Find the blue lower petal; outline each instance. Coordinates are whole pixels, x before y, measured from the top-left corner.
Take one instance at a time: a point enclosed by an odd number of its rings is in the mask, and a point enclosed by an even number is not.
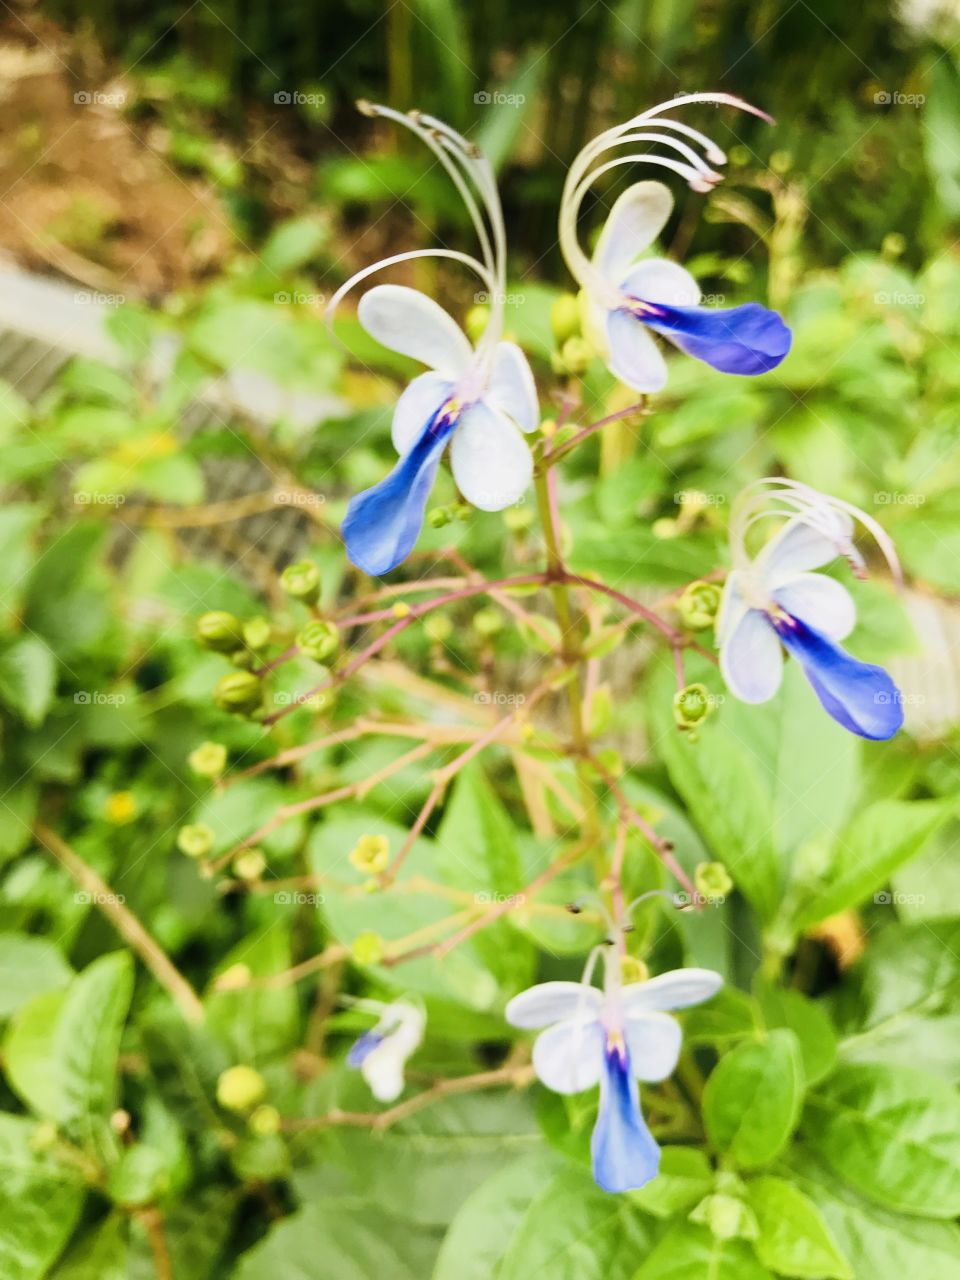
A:
[[[373,576],[385,574],[401,563],[413,548],[423,523],[425,508],[443,449],[457,421],[443,406],[427,424],[423,434],[383,481],[353,498],[349,503],[342,530],[348,557],[358,567]]]
[[[903,721],[902,696],[891,678],[881,667],[859,661],[819,633],[791,615],[780,615],[770,619],[786,649],[799,663],[826,711],[845,728],[862,737],[873,740],[888,740],[901,728]]]
[[[723,372],[744,375],[757,375],[768,371],[780,364],[790,349],[792,334],[778,314],[756,303],[750,303],[728,309],[692,307],[676,307],[650,303],[638,318],[666,336],[684,351]]]
[[[360,1067],[369,1054],[382,1043],[385,1038],[384,1034],[372,1030],[361,1035],[353,1044],[347,1056],[347,1065],[352,1068]]]
[[[594,1179],[603,1190],[610,1192],[622,1192],[641,1187],[657,1175],[660,1162],[660,1150],[648,1129],[640,1111],[638,1086],[630,1068],[629,1054],[624,1044],[605,1048],[603,1073],[601,1077],[600,1108],[591,1143]]]

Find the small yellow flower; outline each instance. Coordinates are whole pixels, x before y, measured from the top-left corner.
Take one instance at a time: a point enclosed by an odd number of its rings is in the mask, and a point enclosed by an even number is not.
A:
[[[384,940],[380,935],[372,931],[364,931],[355,938],[351,949],[354,961],[362,965],[376,965],[382,960],[384,952]]]
[[[411,607],[406,602],[398,601],[392,607],[391,611],[396,618],[403,619],[409,616],[411,612]]]
[[[349,855],[349,861],[353,867],[364,874],[375,875],[385,870],[389,862],[390,853],[388,837],[381,835],[372,835],[364,834]]]
[[[113,792],[105,802],[104,810],[107,821],[114,825],[125,825],[133,821],[137,815],[137,803],[132,793],[128,791]]]
[[[250,1066],[241,1064],[229,1068],[219,1076],[216,1090],[218,1103],[227,1110],[238,1112],[247,1111],[261,1102],[266,1090],[266,1083],[260,1073]]]

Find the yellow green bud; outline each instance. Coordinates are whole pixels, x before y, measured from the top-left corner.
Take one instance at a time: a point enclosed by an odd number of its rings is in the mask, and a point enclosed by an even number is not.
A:
[[[571,337],[564,342],[561,349],[561,356],[566,372],[572,376],[580,376],[585,373],[594,354],[591,344],[582,337]]]
[[[465,330],[472,343],[476,344],[482,335],[489,321],[490,315],[489,306],[479,304],[474,306],[467,312],[464,323]]]
[[[894,232],[890,232],[884,236],[881,247],[882,255],[886,258],[895,259],[900,257],[905,251],[907,247],[907,242],[905,237],[902,233]]]
[[[243,624],[243,634],[246,645],[255,652],[260,652],[269,645],[272,637],[272,626],[268,618],[260,616],[249,620]]]
[[[232,865],[234,873],[240,880],[253,881],[259,880],[267,866],[266,858],[261,849],[252,848],[243,851],[234,859]]]
[[[243,670],[249,670],[253,667],[255,659],[254,653],[249,649],[245,648],[241,648],[228,655],[232,665]]]
[[[429,639],[437,643],[445,643],[453,633],[453,624],[449,617],[443,614],[431,614],[424,621],[424,630]]]
[[[496,608],[485,608],[477,611],[472,620],[472,625],[479,635],[486,638],[494,636],[503,629],[504,621],[502,614]]]
[[[283,590],[292,597],[308,605],[315,604],[319,596],[320,584],[320,576],[318,566],[308,559],[290,564],[284,569],[280,579]]]
[[[132,792],[125,791],[111,793],[105,801],[104,810],[104,815],[107,821],[114,825],[126,825],[134,820],[137,815],[137,802]]]
[[[380,963],[384,954],[384,940],[380,935],[372,931],[364,931],[355,938],[351,948],[352,956],[356,963],[368,966]]]
[[[383,835],[365,835],[361,836],[357,844],[351,851],[349,855],[349,861],[354,868],[368,875],[376,875],[385,870],[389,862],[389,839]]]
[[[223,773],[227,763],[228,753],[225,745],[211,741],[206,741],[192,751],[187,759],[190,770],[199,776],[214,779],[219,778]]]
[[[281,1119],[279,1111],[274,1107],[267,1104],[258,1105],[250,1116],[248,1124],[252,1132],[260,1137],[269,1137],[275,1135],[281,1127]]]
[[[776,173],[782,175],[788,172],[793,164],[793,158],[792,154],[789,150],[779,149],[773,152],[770,156],[770,168]]]
[[[702,630],[713,624],[719,608],[722,592],[716,584],[700,581],[695,581],[687,586],[680,597],[677,604],[678,614],[683,625],[690,630]]]
[[[706,687],[700,683],[694,683],[678,691],[673,698],[674,721],[681,730],[690,730],[700,725],[707,718],[712,706],[712,698]]]
[[[449,509],[445,507],[434,507],[427,514],[427,522],[431,528],[440,529],[450,523],[452,518]]]
[[[630,955],[622,955],[621,960],[621,973],[624,984],[628,984],[647,981],[649,977],[649,971],[647,966],[642,960]]]
[[[695,886],[699,894],[705,898],[717,900],[723,900],[729,895],[735,885],[724,864],[718,861],[699,863],[695,869],[694,880]]]
[[[411,606],[405,602],[399,601],[392,606],[391,611],[394,617],[398,619],[405,619],[411,614]]]
[[[333,622],[316,620],[307,624],[297,635],[297,646],[302,654],[319,662],[329,662],[337,653],[340,642],[339,630]]]
[[[208,856],[214,847],[215,841],[215,832],[206,824],[198,823],[184,826],[179,831],[177,837],[177,845],[180,851],[189,857],[200,858]]]
[[[249,714],[261,707],[263,690],[259,678],[250,672],[238,671],[222,676],[214,688],[213,697],[215,704],[222,710],[236,714]]]
[[[503,514],[505,524],[510,531],[516,534],[523,534],[531,528],[534,520],[534,513],[530,507],[517,505],[506,509]]]
[[[716,1239],[725,1240],[736,1238],[756,1239],[759,1234],[759,1229],[755,1216],[749,1206],[739,1198],[721,1193],[709,1195],[702,1200],[689,1215],[691,1220],[707,1226]]]
[[[196,638],[204,647],[218,652],[231,653],[243,646],[243,637],[242,624],[234,615],[226,611],[210,611],[198,618],[195,627]]]
[[[35,1127],[30,1137],[29,1144],[31,1149],[37,1153],[48,1151],[56,1144],[58,1136],[57,1126],[52,1122],[46,1120]]]
[[[266,1091],[266,1083],[258,1071],[247,1065],[238,1065],[227,1069],[218,1078],[216,1090],[217,1101],[224,1109],[241,1113],[249,1110],[260,1103]]]
[[[581,316],[580,305],[576,296],[569,293],[560,295],[553,303],[550,310],[550,323],[552,332],[558,346],[562,347],[569,339],[580,335],[581,329]]]
[[[214,985],[217,991],[236,991],[244,989],[249,986],[252,976],[249,966],[241,961],[230,966],[216,978]]]

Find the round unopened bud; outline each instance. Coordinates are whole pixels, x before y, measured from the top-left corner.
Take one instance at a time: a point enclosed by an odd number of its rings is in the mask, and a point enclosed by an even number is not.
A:
[[[681,730],[692,730],[701,724],[706,718],[711,710],[712,700],[708,690],[703,684],[694,683],[678,691],[673,698],[674,721]]]
[[[126,1110],[121,1108],[116,1110],[111,1113],[109,1121],[111,1129],[120,1136],[129,1131],[132,1119],[130,1113]]]
[[[769,159],[770,168],[776,173],[781,175],[787,173],[793,165],[793,158],[792,154],[789,150],[779,149],[772,152]]]
[[[756,1239],[759,1234],[759,1229],[755,1216],[749,1206],[740,1198],[720,1193],[708,1195],[700,1202],[689,1215],[691,1220],[706,1226],[717,1240],[726,1240],[737,1238]]]
[[[372,931],[364,931],[355,938],[351,948],[352,957],[356,963],[363,965],[376,965],[382,960],[384,953],[384,940],[380,935]]]
[[[242,624],[234,615],[226,611],[210,611],[198,618],[195,627],[196,638],[204,647],[218,652],[231,653],[241,647],[244,643]]]
[[[471,518],[473,511],[473,507],[468,503],[460,502],[453,505],[451,509],[453,517],[460,522],[464,522]]]
[[[349,855],[349,860],[352,866],[364,873],[370,875],[376,875],[385,870],[389,862],[389,839],[383,835],[370,835],[366,834],[361,837]]]
[[[213,692],[214,703],[222,710],[236,714],[248,714],[260,708],[262,704],[262,687],[259,678],[250,672],[238,671],[223,676],[217,683]]]
[[[249,670],[253,667],[255,660],[255,656],[252,650],[245,648],[241,648],[228,655],[232,665],[243,670]]]
[[[581,314],[580,305],[576,296],[570,293],[564,293],[554,300],[550,310],[550,324],[553,335],[558,345],[562,347],[569,339],[580,335],[581,329]]]
[[[309,605],[315,604],[319,596],[320,584],[320,576],[318,566],[308,559],[290,564],[284,569],[280,579],[282,588],[288,595]]]
[[[733,881],[723,863],[718,861],[699,863],[695,869],[694,880],[696,889],[703,897],[711,899],[723,899],[727,897],[734,887]]]
[[[651,526],[651,530],[655,537],[660,540],[669,540],[675,538],[679,534],[678,522],[673,518],[664,516],[654,520]]]
[[[398,619],[404,619],[410,616],[411,610],[410,605],[402,601],[398,601],[392,606],[391,611],[394,617]]]
[[[228,754],[226,746],[220,743],[210,741],[206,741],[193,750],[187,758],[188,765],[193,773],[199,776],[214,779],[219,778],[224,772],[227,762]]]
[[[338,650],[340,642],[340,632],[332,621],[315,620],[307,624],[297,635],[296,643],[301,653],[307,657],[319,662],[327,662],[334,657]]]
[[[530,529],[534,520],[534,513],[530,507],[517,505],[506,509],[503,514],[504,521],[508,529],[515,534],[522,535]]]
[[[188,857],[197,858],[207,857],[214,847],[215,841],[215,833],[211,827],[203,823],[185,825],[179,831],[177,837],[177,848]]]
[[[677,603],[678,614],[683,625],[690,630],[702,630],[712,625],[718,612],[722,592],[716,584],[700,581],[696,581],[689,584],[684,590]]]
[[[890,259],[895,259],[900,257],[905,251],[907,247],[907,241],[904,235],[898,232],[889,232],[884,237],[881,246],[881,252],[884,257]]]
[[[485,638],[489,638],[497,634],[503,629],[504,621],[502,614],[496,608],[485,608],[477,611],[472,620],[472,625],[479,635]]]
[[[464,328],[472,343],[476,344],[481,337],[490,319],[490,309],[485,305],[479,304],[470,308],[465,317]]]
[[[546,439],[550,439],[556,434],[557,428],[557,423],[555,419],[551,418],[546,418],[541,421],[540,426],[540,432]]]
[[[105,801],[104,810],[104,815],[107,821],[114,825],[126,825],[134,820],[137,815],[137,803],[133,794],[129,791],[121,791],[110,794]]]
[[[445,643],[451,636],[453,632],[453,624],[449,617],[443,614],[434,614],[427,617],[424,622],[424,632],[430,640],[436,643]]]
[[[272,635],[272,626],[268,618],[259,616],[249,620],[243,624],[243,634],[246,645],[255,652],[260,652],[269,645]]]
[[[266,857],[260,848],[250,848],[242,852],[233,860],[232,867],[235,875],[240,879],[246,881],[254,881],[259,880],[267,866]]]
[[[274,1107],[267,1104],[261,1104],[255,1108],[249,1118],[249,1127],[253,1133],[260,1137],[269,1137],[275,1135],[281,1127],[281,1119],[279,1111]]]
[[[572,376],[580,376],[585,373],[594,354],[591,344],[582,337],[570,337],[563,344],[560,352],[565,372]]]
[[[260,1073],[248,1065],[240,1065],[229,1068],[219,1076],[216,1088],[217,1101],[225,1109],[237,1112],[245,1112],[260,1103],[266,1091],[266,1083]]]
[[[434,507],[427,514],[427,522],[431,528],[438,529],[442,528],[451,522],[451,514],[448,508],[444,507]]]
[[[628,984],[648,981],[649,976],[649,969],[643,961],[631,955],[622,955],[621,960],[621,974],[623,983]]]

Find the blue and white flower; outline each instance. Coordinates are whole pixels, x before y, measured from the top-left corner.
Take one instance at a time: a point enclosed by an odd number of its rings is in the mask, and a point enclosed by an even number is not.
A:
[[[465,204],[479,239],[482,260],[452,250],[430,249],[393,255],[359,272],[332,297],[328,315],[354,283],[388,266],[420,257],[445,257],[467,266],[480,278],[489,308],[487,324],[475,347],[450,315],[427,295],[406,286],[380,285],[365,293],[357,310],[360,323],[381,345],[425,364],[429,371],[416,377],[400,397],[393,416],[392,439],[401,460],[382,482],[352,498],[342,528],[350,561],[374,576],[389,572],[411,552],[422,526],[426,504],[443,453],[449,444],[452,473],[463,498],[482,510],[498,511],[518,501],[532,480],[532,455],[522,435],[538,428],[539,414],[535,383],[525,355],[517,345],[503,339],[506,286],[506,244],[502,211],[492,167],[476,147],[438,119],[418,112],[404,115],[386,107],[361,104],[365,113],[390,118],[408,127],[428,145],[449,174]]]
[[[666,168],[682,176],[695,192],[708,192],[723,176],[712,166],[725,164],[726,155],[705,135],[663,113],[685,104],[699,102],[730,105],[770,120],[763,112],[728,94],[692,94],[670,100],[598,135],[581,150],[568,171],[560,211],[560,243],[568,266],[587,296],[587,333],[619,380],[641,393],[661,390],[667,382],[667,364],[650,331],[657,332],[682,350],[721,371],[741,375],[758,375],[778,366],[790,349],[791,333],[778,314],[753,302],[729,309],[700,306],[701,293],[696,281],[682,266],[663,258],[637,259],[657,238],[672,213],[673,197],[664,183],[646,180],[631,185],[614,203],[591,259],[582,251],[576,225],[585,196],[599,177],[624,164],[643,163]],[[636,143],[666,148],[669,154],[633,152],[600,162],[608,153]]]
[[[506,1018],[514,1027],[544,1029],[533,1045],[533,1067],[539,1079],[553,1091],[569,1095],[600,1085],[600,1105],[591,1145],[595,1182],[606,1191],[619,1192],[640,1188],[657,1175],[661,1153],[640,1112],[638,1081],[653,1083],[666,1079],[675,1069],[681,1046],[681,1028],[668,1012],[699,1003],[712,997],[722,986],[722,976],[710,970],[695,968],[675,970],[642,982],[622,985],[618,961],[607,963],[603,992],[586,982],[549,982],[533,987],[513,998],[506,1007]]]
[[[730,692],[747,703],[762,703],[775,696],[782,679],[783,649],[798,662],[826,711],[847,730],[867,739],[889,739],[903,725],[902,695],[882,667],[856,660],[839,645],[853,630],[856,620],[855,603],[843,584],[816,571],[843,556],[861,578],[865,572],[864,560],[852,542],[857,521],[866,527],[874,537],[898,582],[901,574],[892,542],[874,520],[856,507],[795,481],[767,478],[748,487],[735,501],[731,516],[730,537],[733,568],[727,578],[717,621],[721,673]],[[781,525],[754,558],[747,552],[746,540],[755,525],[772,519]]]
[[[388,1004],[370,1000],[355,1001],[356,1007],[379,1014],[379,1020],[375,1027],[358,1038],[349,1051],[347,1059],[348,1066],[359,1069],[374,1097],[380,1102],[393,1102],[403,1092],[405,1063],[422,1042],[427,1019],[422,1008],[411,1000],[400,999]]]

